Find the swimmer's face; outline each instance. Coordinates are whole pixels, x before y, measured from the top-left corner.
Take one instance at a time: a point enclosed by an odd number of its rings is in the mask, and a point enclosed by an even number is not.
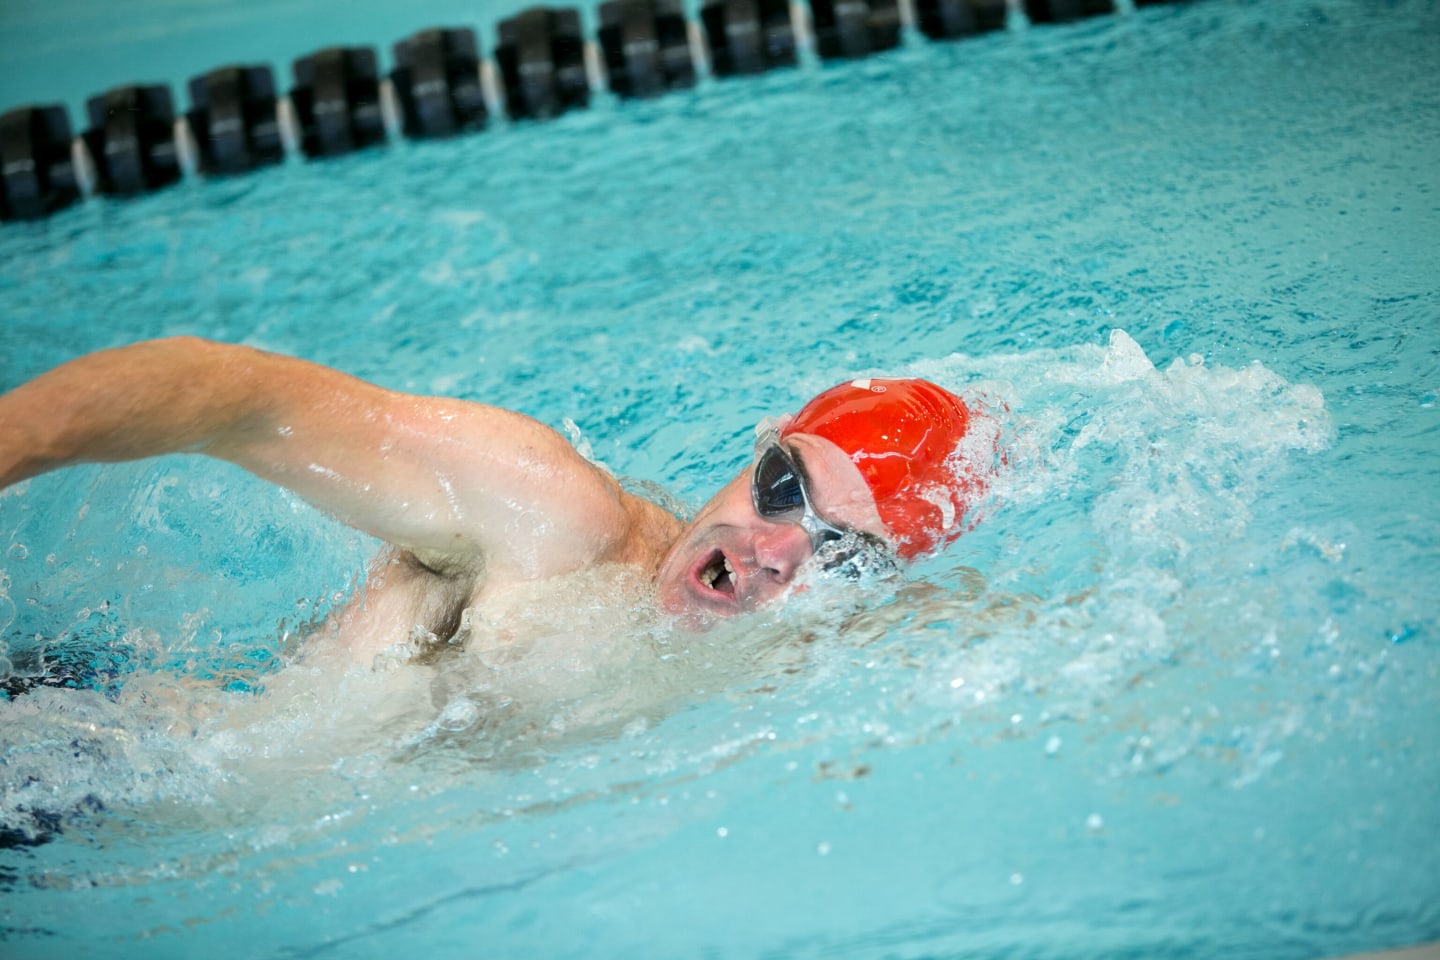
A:
[[[764,519],[756,510],[751,489],[753,462],[704,506],[665,557],[658,575],[659,603],[669,613],[728,616],[757,609],[784,594],[813,552],[811,535],[797,521]],[[885,530],[869,490],[857,467],[839,447],[820,437],[799,433],[787,437],[780,443],[803,470],[813,511],[830,524],[885,539]]]

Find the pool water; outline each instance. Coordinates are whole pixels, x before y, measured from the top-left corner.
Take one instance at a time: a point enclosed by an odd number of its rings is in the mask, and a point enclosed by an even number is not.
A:
[[[181,458],[68,470],[0,493],[0,640],[13,692],[0,702],[0,938],[5,956],[380,956],[398,951],[506,957],[1324,957],[1440,938],[1440,169],[1440,89],[1434,82],[1440,6],[1431,0],[1208,0],[946,45],[919,42],[865,62],[802,68],[623,106],[601,96],[590,111],[444,143],[410,144],[75,209],[0,231],[0,388],[80,353],[157,335],[199,334],[304,356],[396,388],[502,403],[568,431],[596,460],[696,507],[747,462],[753,424],[848,376],[923,375],[959,391],[994,418],[1004,466],[969,535],[896,581],[816,586],[783,608],[699,637],[671,633],[618,602],[632,584],[576,584],[573,610],[544,611],[546,645],[511,664],[458,655],[442,670],[343,671],[323,657],[324,617],[362,587],[374,543],[228,466]],[[259,7],[289,50],[251,48],[263,30],[229,2],[152,13],[36,96],[73,103],[111,83],[186,76],[230,59],[280,59],[337,41],[385,44],[420,26],[364,6],[333,36],[310,5]],[[89,15],[81,3],[0,21],[8,92],[51,26]],[[509,10],[412,5],[412,15],[489,25]],[[95,65],[138,55],[149,75],[90,79]]]

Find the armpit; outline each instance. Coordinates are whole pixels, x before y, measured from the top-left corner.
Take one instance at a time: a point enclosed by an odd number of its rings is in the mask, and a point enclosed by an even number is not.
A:
[[[463,581],[467,592],[477,584],[485,569],[484,555],[475,550],[452,553],[422,548],[400,550],[399,562],[411,564],[424,572],[446,580]]]

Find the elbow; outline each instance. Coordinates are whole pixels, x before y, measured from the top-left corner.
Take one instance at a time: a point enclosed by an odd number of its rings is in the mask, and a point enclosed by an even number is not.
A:
[[[223,383],[232,386],[244,385],[253,376],[257,362],[265,354],[253,348],[189,335],[179,335],[147,341],[137,345],[151,354],[169,370],[184,371],[194,381],[204,384],[207,395],[211,397],[226,392],[219,388]]]

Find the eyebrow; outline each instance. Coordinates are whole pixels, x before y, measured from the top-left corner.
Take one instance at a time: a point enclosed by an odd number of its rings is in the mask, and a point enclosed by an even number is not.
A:
[[[808,497],[813,489],[809,472],[806,468],[803,458],[798,450],[788,446],[782,440],[777,440],[776,444],[785,454],[797,471]]]
[[[781,440],[777,440],[777,444],[786,454],[791,461],[796,467],[802,480],[808,489],[810,481],[810,477],[808,471],[805,467],[802,456],[799,451],[787,445]]]
[[[853,533],[863,536],[872,536],[862,531],[857,530],[846,524],[838,523],[821,513],[818,507],[814,502],[814,489],[809,472],[805,466],[803,458],[798,450],[785,445],[777,439],[777,444],[797,470],[812,511],[826,524],[845,533]]]

